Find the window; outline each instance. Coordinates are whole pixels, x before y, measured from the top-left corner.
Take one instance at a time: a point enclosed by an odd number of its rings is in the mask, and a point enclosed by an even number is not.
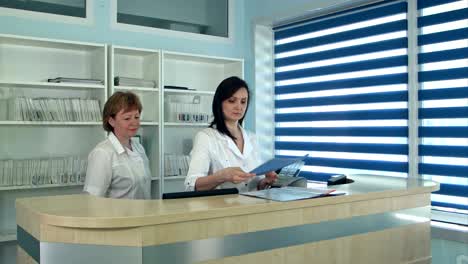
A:
[[[330,175],[340,173],[364,173],[406,177],[408,172],[408,159],[407,60],[407,39],[406,2],[394,3],[357,9],[331,16],[318,18],[304,23],[275,29],[275,61],[276,97],[275,106],[276,138],[275,147],[277,156],[299,156],[309,153],[302,175],[312,180],[327,180]]]
[[[228,0],[199,0],[195,1],[175,0],[137,0],[135,1],[117,0],[117,23],[169,30],[187,32],[228,38]]]
[[[419,152],[421,159],[419,167],[419,172],[423,177],[440,182],[440,190],[432,195],[433,205],[436,209],[461,213],[468,213],[468,2],[450,0],[424,1],[418,0],[419,15],[418,22],[419,34],[418,38],[419,52],[418,56],[419,68],[419,92],[420,108],[419,112],[420,124],[419,130],[420,142]]]
[[[433,209],[452,213],[451,219],[456,219],[455,213],[465,220],[468,213],[468,2],[464,0],[419,0],[416,8],[408,9],[407,1],[386,1],[275,28],[275,147],[277,156],[298,156],[310,153],[302,176],[315,180],[325,180],[333,173],[370,173],[391,176],[408,177],[409,162],[417,159],[408,156],[408,129],[418,129],[418,176],[440,182],[441,190],[431,196]],[[418,16],[418,27],[410,29],[418,34],[408,35],[407,15]],[[410,118],[408,114],[408,104],[419,104],[418,115]],[[418,89],[418,97],[409,102],[408,89]],[[417,56],[418,65],[408,65],[408,56]],[[418,46],[409,47],[409,39],[417,40]],[[410,79],[420,82],[414,87],[409,87]],[[408,67],[418,67],[418,72],[409,71]]]
[[[86,0],[30,0],[26,1],[22,0],[0,0],[0,7],[23,10],[39,12],[52,14],[83,18],[86,18]]]

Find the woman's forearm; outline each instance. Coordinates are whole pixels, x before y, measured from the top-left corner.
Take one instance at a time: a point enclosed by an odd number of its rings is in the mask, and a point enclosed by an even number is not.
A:
[[[211,190],[215,188],[219,185],[225,182],[225,181],[222,176],[215,173],[215,174],[197,178],[196,182],[195,183],[195,190],[199,191],[206,190]]]

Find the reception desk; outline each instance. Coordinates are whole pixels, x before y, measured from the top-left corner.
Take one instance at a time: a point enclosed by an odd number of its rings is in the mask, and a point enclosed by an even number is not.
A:
[[[360,175],[353,175],[354,183],[333,187],[340,191],[346,191],[347,195],[286,202],[276,202],[239,195],[230,195],[168,200],[118,200],[82,195],[73,195],[20,199],[16,201],[17,213],[18,263],[72,264],[77,263],[253,263],[424,263],[431,262],[430,241],[430,193],[439,189],[438,184],[428,181]]]

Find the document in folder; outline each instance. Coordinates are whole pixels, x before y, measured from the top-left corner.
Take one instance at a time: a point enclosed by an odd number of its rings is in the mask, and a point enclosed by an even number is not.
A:
[[[269,200],[278,201],[289,201],[307,199],[319,197],[327,196],[334,192],[334,189],[315,189],[296,187],[285,187],[281,188],[274,188],[256,191],[241,193],[242,195],[255,197]]]
[[[303,161],[307,156],[308,158],[308,154],[300,158],[275,158],[268,161],[259,166],[251,171],[249,172],[258,175],[262,175],[266,173],[271,171],[275,171],[292,164],[296,162],[298,162]]]

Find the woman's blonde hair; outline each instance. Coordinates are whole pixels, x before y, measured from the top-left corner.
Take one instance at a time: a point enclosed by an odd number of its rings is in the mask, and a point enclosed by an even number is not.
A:
[[[105,131],[109,132],[113,132],[114,128],[109,124],[109,120],[112,116],[113,119],[120,111],[124,110],[124,112],[132,111],[133,110],[138,110],[140,114],[143,108],[141,103],[137,95],[131,92],[126,92],[118,91],[113,94],[106,102],[104,106],[103,113],[103,127]]]

